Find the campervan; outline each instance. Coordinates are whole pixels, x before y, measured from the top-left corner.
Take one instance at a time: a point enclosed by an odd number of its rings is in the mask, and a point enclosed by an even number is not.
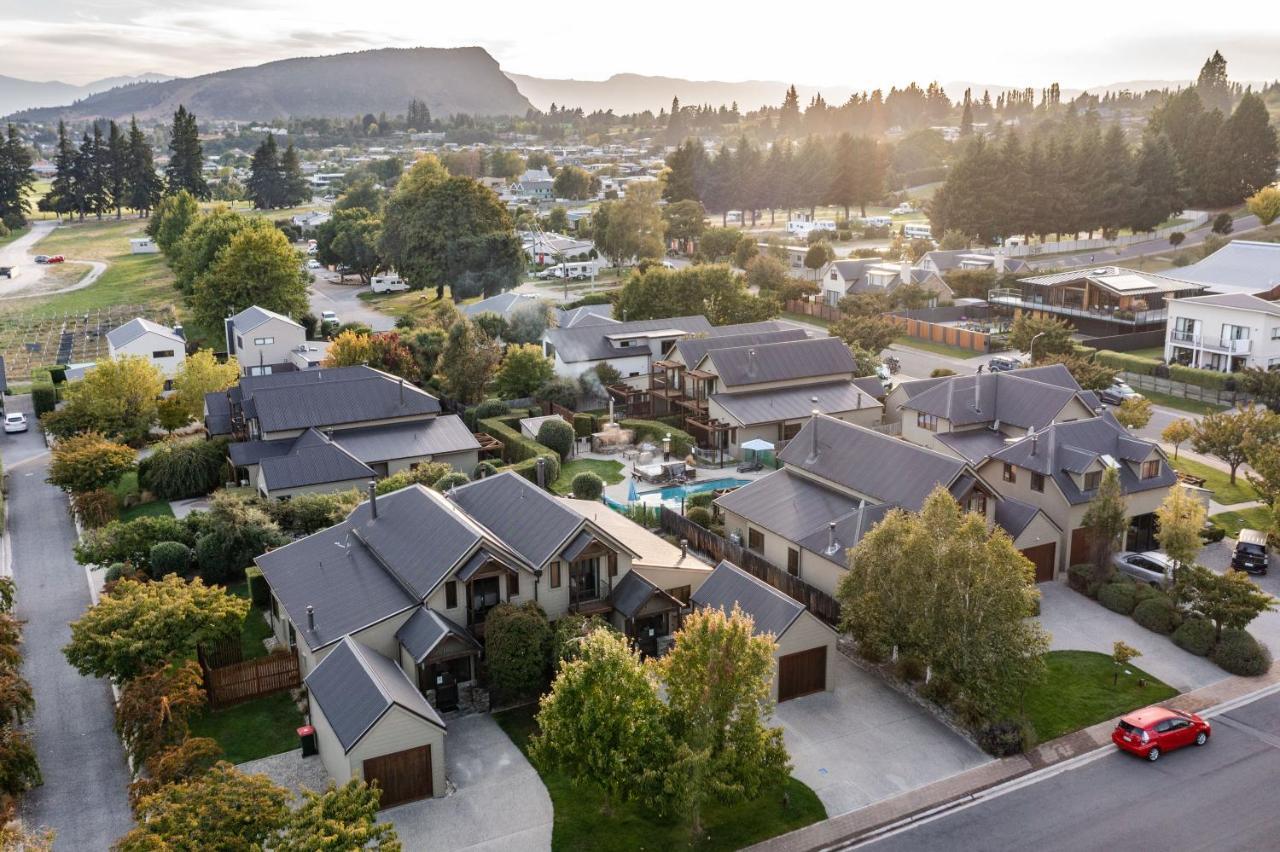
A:
[[[393,273],[372,276],[370,280],[370,287],[372,292],[379,293],[407,291],[409,287],[408,283],[403,280],[397,275]]]
[[[892,224],[892,216],[878,216],[863,217],[863,224],[870,227],[890,227]]]
[[[909,239],[932,239],[931,226],[927,223],[909,223],[903,226],[903,235]]]

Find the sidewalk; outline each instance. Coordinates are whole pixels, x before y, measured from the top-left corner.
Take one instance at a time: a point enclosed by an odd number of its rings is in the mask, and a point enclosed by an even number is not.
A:
[[[1116,724],[1112,719],[1042,744],[1023,755],[1000,759],[901,795],[748,847],[759,852],[797,852],[820,849],[851,842],[873,831],[918,815],[967,800],[988,789],[1036,771],[1088,754],[1100,748],[1111,748],[1110,735]],[[1164,704],[1177,709],[1201,713],[1280,684],[1280,665],[1276,665],[1265,675],[1257,678],[1229,677],[1205,687],[1176,696]]]

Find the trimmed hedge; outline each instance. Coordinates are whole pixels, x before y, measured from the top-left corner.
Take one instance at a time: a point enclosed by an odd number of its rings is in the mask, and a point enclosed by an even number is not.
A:
[[[1138,603],[1132,614],[1135,621],[1148,630],[1164,635],[1170,634],[1176,628],[1177,613],[1172,600],[1162,594],[1160,597],[1148,597]]]
[[[1192,617],[1184,621],[1172,634],[1172,639],[1176,645],[1198,656],[1205,656],[1213,649],[1215,632],[1213,624],[1209,620],[1198,617]]]
[[[575,440],[574,428],[562,419],[550,419],[542,422],[538,430],[537,437],[538,443],[557,452],[562,460],[566,458],[572,453]]]
[[[169,574],[185,574],[192,565],[192,551],[188,546],[180,542],[172,541],[163,541],[152,546],[150,553],[150,566],[149,575],[154,579],[159,579]]]
[[[1206,389],[1217,390],[1229,390],[1234,386],[1234,378],[1229,374],[1213,371],[1188,367],[1178,364],[1171,364],[1169,368],[1170,379],[1176,381],[1199,386]]]
[[[1250,677],[1262,675],[1268,671],[1271,664],[1271,656],[1268,650],[1249,633],[1244,630],[1224,629],[1221,638],[1209,656],[1213,662],[1231,674]]]
[[[574,476],[571,482],[572,492],[575,498],[587,500],[599,500],[603,494],[604,482],[600,476],[591,471],[584,471]]]
[[[1156,367],[1162,364],[1161,360],[1125,353],[1108,350],[1098,350],[1094,356],[1095,363],[1115,369],[1145,375],[1153,375]]]
[[[589,437],[596,431],[595,418],[593,415],[585,413],[575,413],[573,417],[573,426],[576,438],[585,438]]]
[[[245,570],[251,601],[256,608],[265,609],[269,607],[271,594],[269,586],[260,568],[255,565],[249,567]]]
[[[478,463],[473,468],[470,475],[471,480],[479,480],[494,475],[499,470],[493,463],[486,460]]]
[[[1069,566],[1068,572],[1068,585],[1071,589],[1087,596],[1091,596],[1089,592],[1089,588],[1092,582],[1093,566],[1088,564],[1076,564]]]
[[[708,528],[712,521],[712,516],[709,509],[702,507],[695,507],[687,510],[686,515],[687,520],[703,528]]]
[[[664,437],[669,433],[672,439],[671,450],[672,454],[682,458],[690,453],[696,442],[690,434],[679,429],[655,420],[627,419],[620,422],[621,428],[633,430],[636,443],[644,440],[648,440],[660,446]]]
[[[537,468],[537,458],[546,458],[546,468],[545,483],[547,487],[559,477],[560,469],[560,461],[558,455],[553,450],[547,450],[537,456],[501,469],[500,473],[509,471],[517,474],[538,485]]]
[[[33,385],[31,391],[34,414],[38,418],[49,412],[55,410],[57,402],[57,392],[55,386],[51,383],[40,382]]]
[[[518,421],[513,418],[487,418],[478,421],[478,429],[500,440],[503,444],[503,459],[510,464],[526,461],[551,450],[524,436],[518,429]],[[507,420],[512,420],[517,424],[514,428],[508,424]]]
[[[1121,580],[1108,583],[1099,588],[1097,599],[1104,606],[1110,610],[1125,615],[1132,614],[1137,603],[1135,587],[1133,583]]]

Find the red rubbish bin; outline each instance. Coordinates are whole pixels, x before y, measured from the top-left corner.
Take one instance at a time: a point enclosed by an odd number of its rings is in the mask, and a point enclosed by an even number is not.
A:
[[[317,755],[318,751],[314,726],[309,725],[305,725],[297,728],[303,757]]]

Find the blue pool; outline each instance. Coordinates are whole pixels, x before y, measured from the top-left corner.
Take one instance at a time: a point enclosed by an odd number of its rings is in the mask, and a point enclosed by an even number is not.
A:
[[[735,488],[748,484],[751,480],[735,478],[720,478],[665,487],[658,490],[643,491],[639,493],[641,499],[655,495],[659,495],[659,499],[664,502],[677,502],[693,494],[708,491]]]

